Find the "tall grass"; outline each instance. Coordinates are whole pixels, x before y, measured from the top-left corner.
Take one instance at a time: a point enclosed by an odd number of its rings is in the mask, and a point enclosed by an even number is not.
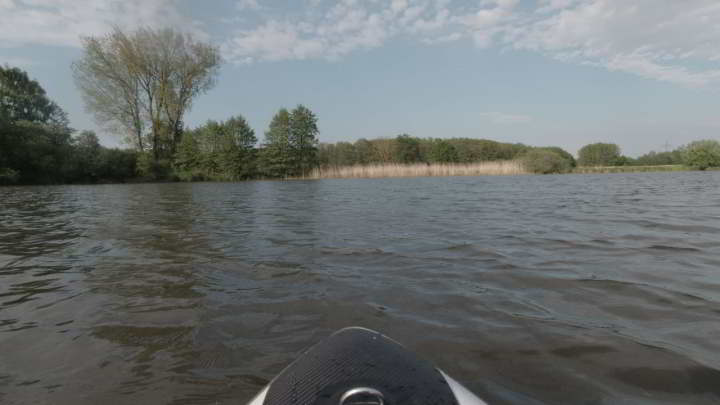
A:
[[[520,161],[494,161],[465,164],[395,164],[391,163],[320,168],[314,170],[308,178],[315,179],[338,178],[377,178],[400,177],[467,176],[502,175],[513,175],[528,174]]]
[[[597,174],[620,173],[649,172],[686,171],[690,169],[682,165],[657,165],[655,166],[620,166],[598,167],[579,167],[574,169],[574,173],[585,174]]]

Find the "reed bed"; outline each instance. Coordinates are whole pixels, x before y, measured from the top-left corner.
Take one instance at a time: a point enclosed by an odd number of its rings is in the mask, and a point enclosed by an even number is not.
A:
[[[690,169],[682,165],[658,165],[654,166],[621,166],[599,167],[579,167],[574,169],[574,173],[585,174],[597,174],[620,173],[652,172],[657,172],[686,171]]]
[[[494,161],[465,164],[391,164],[393,163],[319,168],[313,171],[308,178],[315,179],[342,178],[379,178],[402,177],[433,177],[466,176],[513,175],[528,174],[520,161]]]

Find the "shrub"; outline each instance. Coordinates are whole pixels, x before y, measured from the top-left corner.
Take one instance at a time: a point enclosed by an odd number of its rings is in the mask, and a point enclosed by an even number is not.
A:
[[[676,165],[683,164],[683,158],[682,154],[680,150],[674,150],[676,151],[656,152],[652,151],[637,158],[634,162],[635,165],[644,166],[667,165]]]
[[[701,140],[690,143],[684,150],[684,164],[690,167],[701,170],[714,167],[720,167],[720,143],[714,140]]]
[[[145,178],[147,180],[152,180],[156,181],[173,179],[175,177],[172,172],[172,166],[170,160],[166,159],[161,159],[155,160],[151,152],[145,152],[138,153],[136,169],[141,177]]]
[[[569,164],[571,168],[575,168],[577,165],[577,163],[573,155],[565,150],[559,147],[541,147],[536,149],[544,150],[557,153],[559,156],[568,161]]]
[[[100,154],[98,173],[99,178],[103,181],[119,181],[123,182],[137,176],[137,152],[133,150],[112,149],[102,148]]]
[[[621,154],[619,146],[615,144],[605,143],[596,143],[584,146],[579,152],[578,157],[578,164],[581,166],[612,166],[620,162]]]
[[[556,152],[544,149],[535,149],[526,153],[522,158],[522,163],[526,170],[532,173],[541,174],[566,173],[570,171],[572,167],[569,161]]]
[[[616,158],[612,163],[611,161],[611,166],[630,166],[634,164],[634,159],[630,157],[622,155]]]
[[[414,138],[406,134],[402,134],[395,138],[395,148],[394,159],[397,163],[401,163],[405,164],[414,163],[421,161],[420,142],[417,138]]]
[[[444,163],[453,163],[458,161],[458,154],[456,149],[452,144],[445,140],[438,140],[433,143],[430,155],[433,162]]]

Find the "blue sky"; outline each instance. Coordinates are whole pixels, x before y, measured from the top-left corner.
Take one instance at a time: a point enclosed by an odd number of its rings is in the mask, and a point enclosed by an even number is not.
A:
[[[225,60],[217,87],[197,100],[187,122],[194,127],[208,119],[224,119],[237,114],[245,115],[260,138],[277,108],[304,103],[319,115],[322,142],[353,141],[359,138],[391,137],[403,132],[422,137],[473,137],[540,145],[559,145],[573,152],[586,143],[601,141],[618,143],[628,156],[678,146],[700,138],[720,138],[720,2],[713,0],[190,0],[0,0],[0,63],[25,68],[69,114],[75,129],[96,129],[105,145],[118,146],[120,137],[104,130],[84,111],[83,102],[72,81],[70,64],[80,56],[80,35],[103,35],[112,23],[130,29],[145,25],[171,25],[218,44]]]

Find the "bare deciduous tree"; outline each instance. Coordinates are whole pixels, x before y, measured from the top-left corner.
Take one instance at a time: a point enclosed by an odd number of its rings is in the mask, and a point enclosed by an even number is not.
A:
[[[218,49],[214,46],[197,40],[190,35],[167,28],[158,30],[142,28],[130,33],[115,27],[107,36],[85,38],[83,58],[73,64],[74,78],[84,97],[88,110],[94,113],[96,120],[100,123],[130,135],[135,145],[142,151],[150,148],[156,161],[163,153],[173,153],[182,133],[184,115],[190,109],[195,98],[213,87],[221,61]],[[145,132],[149,127],[150,131],[147,141]]]

